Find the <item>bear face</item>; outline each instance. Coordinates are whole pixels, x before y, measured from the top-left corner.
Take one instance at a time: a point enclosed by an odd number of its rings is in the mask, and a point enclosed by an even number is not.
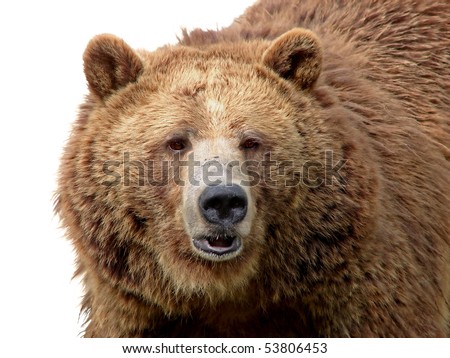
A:
[[[174,48],[154,53],[136,52],[119,39],[106,35],[93,38],[85,53],[85,71],[91,93],[86,113],[82,113],[75,144],[71,144],[71,157],[77,157],[76,163],[67,162],[76,183],[66,191],[75,191],[84,198],[77,208],[80,226],[88,228],[88,240],[83,233],[77,242],[90,264],[96,266],[105,278],[145,296],[150,301],[155,300],[150,289],[160,275],[169,287],[189,297],[195,294],[231,298],[257,276],[263,255],[275,250],[281,258],[296,250],[301,250],[301,238],[308,230],[307,221],[302,229],[296,222],[291,243],[278,242],[276,249],[268,246],[268,233],[271,225],[281,225],[278,210],[295,217],[302,205],[310,205],[306,199],[309,189],[317,189],[314,183],[325,181],[325,167],[317,169],[324,161],[324,148],[334,149],[332,134],[321,139],[322,143],[308,143],[325,121],[318,113],[309,92],[321,71],[321,47],[317,38],[307,30],[295,29],[271,43],[263,41],[205,50]],[[308,211],[328,210],[339,201],[348,209],[339,197],[339,188],[334,198],[328,188],[326,203],[313,202]],[[231,207],[215,209],[213,205],[221,205],[228,196]],[[323,231],[339,231],[339,225],[350,225],[347,220]],[[337,147],[336,161],[343,157]]]

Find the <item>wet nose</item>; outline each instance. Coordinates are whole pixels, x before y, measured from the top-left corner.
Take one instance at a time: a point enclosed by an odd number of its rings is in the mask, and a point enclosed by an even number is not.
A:
[[[230,186],[220,185],[207,187],[200,196],[199,201],[200,210],[205,219],[210,222],[215,224],[219,224],[223,226],[230,226],[243,220],[247,211],[247,197],[243,189],[238,185],[234,184]]]

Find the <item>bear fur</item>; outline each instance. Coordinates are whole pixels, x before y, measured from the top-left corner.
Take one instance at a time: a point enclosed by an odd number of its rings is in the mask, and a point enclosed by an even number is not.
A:
[[[163,47],[154,52],[136,51],[113,35],[100,35],[91,40],[83,57],[89,91],[62,156],[55,208],[77,253],[78,271],[84,282],[83,310],[88,313],[85,337],[450,337],[450,29],[450,3],[446,1],[398,0],[386,1],[331,1],[261,0],[223,30],[184,32],[179,45]],[[205,185],[190,185],[188,169],[179,170],[181,182],[171,179],[160,185],[147,181],[149,168],[138,163],[154,163],[151,179],[160,183],[166,174],[161,163],[187,159],[191,153],[199,154],[200,169],[213,159],[224,165],[232,161],[252,161],[253,178],[264,178],[242,190],[247,199],[245,219],[229,227],[242,245],[230,255],[214,255],[195,246],[195,235],[216,232],[217,225],[204,222],[198,207]],[[267,173],[261,165],[268,152],[273,165]],[[245,178],[245,170],[236,172],[237,179]],[[285,185],[294,178],[296,185]]]

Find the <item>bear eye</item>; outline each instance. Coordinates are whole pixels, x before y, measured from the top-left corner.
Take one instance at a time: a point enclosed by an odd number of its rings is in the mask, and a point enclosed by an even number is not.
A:
[[[181,151],[186,148],[186,143],[184,139],[181,139],[177,138],[179,139],[174,139],[170,141],[169,140],[168,146],[171,150],[176,151]]]
[[[255,139],[251,138],[247,139],[241,144],[241,146],[244,149],[255,149],[259,146],[259,142]]]

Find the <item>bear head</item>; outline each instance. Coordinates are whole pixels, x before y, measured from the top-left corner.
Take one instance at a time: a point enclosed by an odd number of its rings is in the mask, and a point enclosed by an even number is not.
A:
[[[354,149],[351,144],[336,143],[333,125],[312,93],[322,69],[322,50],[319,39],[307,29],[294,29],[272,41],[253,41],[212,45],[204,48],[164,47],[152,53],[134,50],[123,41],[111,35],[100,35],[91,40],[84,54],[84,68],[90,92],[80,114],[62,161],[58,205],[58,210],[79,254],[80,271],[92,266],[101,279],[170,311],[189,306],[194,296],[212,301],[245,298],[250,289],[265,291],[267,297],[278,297],[281,284],[285,295],[295,291],[301,265],[307,261],[309,266],[325,240],[335,240],[339,232],[349,235],[356,212],[362,210],[344,187],[346,168],[335,178],[329,177],[331,169],[323,149],[334,150],[334,163],[345,158],[345,150]],[[276,284],[263,279],[266,270],[280,278]],[[304,242],[315,239],[315,250]],[[354,190],[354,198],[362,191]]]

